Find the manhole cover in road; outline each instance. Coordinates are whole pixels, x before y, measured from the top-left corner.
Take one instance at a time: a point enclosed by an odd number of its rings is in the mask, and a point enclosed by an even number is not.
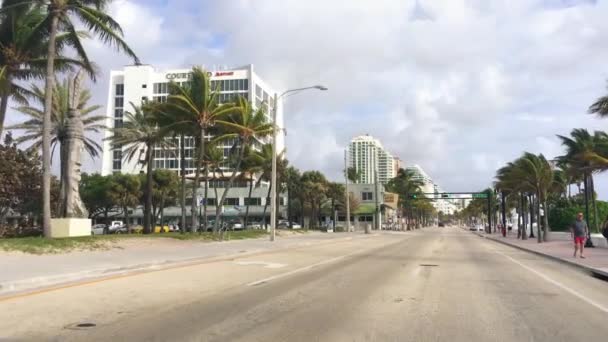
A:
[[[90,329],[91,328],[96,327],[96,325],[95,323],[85,322],[83,323],[75,323],[67,325],[64,327],[65,329],[78,330]]]
[[[421,264],[418,266],[427,267],[437,267],[440,265],[434,264]]]

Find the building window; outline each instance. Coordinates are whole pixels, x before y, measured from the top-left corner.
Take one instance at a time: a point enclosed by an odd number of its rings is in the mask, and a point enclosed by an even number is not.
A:
[[[153,96],[153,102],[158,103],[163,103],[167,102],[167,96]]]
[[[261,206],[261,198],[244,198],[245,205],[248,205]]]
[[[147,84],[142,84],[142,88],[145,88],[143,89],[147,88]]]
[[[123,110],[122,108],[119,108],[115,109],[114,117],[117,119],[122,118],[123,116]]]
[[[123,97],[115,97],[115,105],[114,103],[115,108],[122,107],[123,107],[124,103],[124,101]]]
[[[115,119],[114,122],[114,127],[117,128],[121,128],[123,125],[123,120],[121,119]]]
[[[153,88],[153,93],[156,94],[163,94],[168,93],[168,83],[154,83]]]
[[[115,95],[118,96],[123,96],[124,94],[124,84],[116,84],[115,89]]]
[[[239,204],[239,198],[226,198],[223,204],[225,206],[238,206]]]
[[[113,161],[113,169],[116,170],[120,170],[121,168],[121,161]]]
[[[147,96],[143,96],[141,99],[142,104],[146,104],[148,100]]]
[[[371,192],[362,192],[362,200],[365,201],[369,201],[373,200],[373,193]]]
[[[260,86],[258,85],[256,85],[255,88],[256,91],[255,92],[256,96],[261,98],[262,96],[262,90]]]

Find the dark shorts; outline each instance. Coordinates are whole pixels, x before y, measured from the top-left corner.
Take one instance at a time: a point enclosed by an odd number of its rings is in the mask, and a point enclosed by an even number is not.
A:
[[[586,237],[574,237],[574,243],[577,244],[584,244],[586,239],[584,238]]]

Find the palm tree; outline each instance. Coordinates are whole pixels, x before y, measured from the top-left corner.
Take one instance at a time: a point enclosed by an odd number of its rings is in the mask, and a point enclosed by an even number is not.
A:
[[[243,175],[243,179],[249,182],[249,187],[247,199],[245,204],[246,208],[244,220],[244,225],[246,229],[248,224],[249,212],[250,207],[255,175],[262,170],[260,161],[261,159],[258,152],[250,148],[246,148],[245,157],[243,161],[242,167]]]
[[[392,192],[399,194],[399,200],[401,208],[407,210],[408,221],[412,219],[412,214],[411,197],[421,193],[421,189],[424,184],[423,181],[417,178],[415,172],[411,170],[401,168],[398,171],[396,176],[387,183],[387,189]],[[408,223],[408,231],[409,229],[409,221]]]
[[[214,230],[217,231],[219,226],[219,219],[221,212],[221,208],[232,185],[241,170],[241,165],[244,155],[245,149],[255,142],[267,137],[273,133],[276,127],[269,122],[263,106],[256,110],[248,100],[239,96],[236,99],[232,107],[224,114],[222,118],[216,121],[226,132],[216,139],[235,139],[236,141],[234,148],[235,152],[234,157],[234,162],[232,163],[233,171],[231,176],[226,185],[225,189],[216,209],[216,218]]]
[[[127,161],[131,161],[137,154],[137,158],[146,168],[146,185],[144,193],[145,202],[144,205],[144,233],[147,234],[151,232],[151,218],[153,187],[153,171],[154,149],[171,147],[170,141],[166,139],[167,133],[165,129],[159,127],[156,120],[155,113],[150,107],[156,105],[154,104],[142,107],[138,107],[132,103],[133,112],[124,112],[125,120],[122,127],[113,128],[113,135],[108,138],[112,143],[116,147],[120,146],[124,148],[124,157]],[[146,154],[142,160],[142,154]]]
[[[179,127],[187,126],[193,132],[197,147],[197,158],[194,183],[192,194],[193,201],[191,206],[192,224],[192,230],[194,231],[198,228],[197,204],[195,200],[197,196],[197,189],[200,183],[200,176],[204,160],[205,143],[208,138],[208,130],[216,125],[218,119],[234,110],[234,106],[231,104],[222,105],[219,101],[219,92],[212,90],[210,84],[210,79],[208,73],[200,67],[193,67],[190,81],[180,86],[173,82],[169,83],[169,95],[166,103],[157,108],[161,114],[170,118],[174,121],[174,126]]]
[[[548,221],[548,209],[547,202],[548,194],[552,187],[554,180],[553,168],[549,162],[542,154],[536,155],[527,152],[515,162],[517,166],[515,169],[518,174],[518,178],[523,182],[522,186],[528,187],[534,189],[537,199],[536,211],[539,222],[537,230],[538,234],[538,242],[547,241],[549,232]],[[540,221],[540,208],[541,202],[545,212],[543,219],[543,233],[541,238]]]
[[[0,81],[0,137],[3,132],[3,126],[9,100],[11,99],[22,105],[26,105],[28,97],[33,95],[30,90],[21,86],[20,81],[45,78],[46,54],[48,50],[48,33],[43,29],[38,29],[46,17],[44,10],[36,6],[31,1],[25,2],[21,0],[4,0],[0,9],[0,65],[4,72],[4,76]],[[84,63],[81,60],[60,55],[61,51],[67,42],[74,39],[74,35],[67,33],[57,35],[58,54],[55,59],[55,68],[60,71],[68,71],[74,66],[83,67],[94,78],[94,70],[92,65]]]
[[[69,97],[68,84],[73,81],[74,76],[64,78],[63,82],[56,81],[53,93],[51,146],[53,155],[56,147],[59,146],[60,156],[60,183],[64,183],[67,153],[65,141],[68,137],[69,109]],[[42,142],[42,129],[44,113],[42,109],[35,106],[21,106],[16,109],[30,119],[23,122],[6,128],[12,130],[24,130],[23,135],[16,139],[17,144],[32,142],[30,149],[40,149]],[[103,122],[106,117],[96,113],[102,106],[88,104],[92,96],[88,89],[82,89],[78,101],[78,107],[83,124],[83,132],[98,133],[106,128]],[[97,157],[102,147],[93,139],[83,135],[82,139],[85,150],[91,158]],[[43,89],[34,84],[31,88],[32,98],[39,104],[44,104],[45,94]]]
[[[224,162],[224,150],[217,147],[216,143],[209,143],[205,145],[206,149],[204,161],[204,196],[203,209],[204,215],[203,219],[205,230],[208,230],[208,217],[207,213],[209,180],[211,179],[214,181],[212,185],[214,193],[215,203],[216,207],[218,203],[217,181],[225,177],[222,169],[222,165]],[[219,219],[216,216],[216,221]],[[212,175],[210,179],[210,174]]]
[[[606,133],[597,131],[591,134],[585,129],[573,129],[569,137],[558,135],[558,137],[566,148],[565,155],[558,157],[558,163],[569,165],[568,172],[575,172],[583,174],[583,183],[585,184],[586,204],[587,206],[587,199],[589,194],[591,194],[591,199],[594,210],[594,226],[596,231],[598,230],[597,209],[596,198],[594,184],[593,173],[602,171],[608,168],[608,136]]]
[[[104,43],[112,45],[121,50],[134,59],[136,64],[139,64],[139,60],[135,54],[122,38],[123,33],[119,24],[110,16],[106,12],[110,0],[42,0],[22,1],[14,0],[3,8],[3,12],[15,9],[25,9],[34,4],[45,11],[45,17],[33,30],[48,34],[48,42],[46,58],[45,95],[43,123],[42,149],[43,159],[43,229],[45,236],[49,236],[50,232],[51,209],[50,204],[51,174],[51,142],[52,92],[54,88],[55,72],[55,62],[58,50],[65,46],[71,46],[75,51],[79,59],[88,70],[93,70],[92,65],[80,39],[84,35],[76,30],[73,19],[77,19],[81,23],[90,31],[99,37]],[[58,38],[64,31],[68,36],[62,42]]]
[[[290,165],[285,171],[285,177],[287,185],[286,187],[287,193],[287,214],[290,227],[292,229],[293,215],[292,202],[294,198],[298,198],[302,203],[302,193],[303,191],[301,181],[301,172],[296,168]],[[300,215],[303,217],[303,210]],[[304,222],[301,222],[302,227]]]

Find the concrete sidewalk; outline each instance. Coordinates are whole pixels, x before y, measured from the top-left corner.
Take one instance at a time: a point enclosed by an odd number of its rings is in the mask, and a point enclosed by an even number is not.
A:
[[[267,237],[258,239],[225,241],[226,242],[204,242],[188,240],[166,239],[151,239],[123,240],[117,247],[107,250],[69,252],[62,254],[33,255],[15,252],[0,252],[0,297],[39,289],[66,285],[72,283],[119,276],[127,273],[142,272],[223,259],[289,248],[335,242],[365,237],[363,233],[330,233],[308,232],[310,233],[278,237],[275,242],[270,242]]]
[[[520,249],[544,256],[557,261],[581,268],[593,274],[608,277],[608,249],[602,248],[585,248],[584,253],[586,259],[576,258],[573,257],[574,248],[572,241],[553,241],[538,243],[536,238],[532,239],[524,240],[517,239],[517,235],[511,235],[504,237],[499,233],[492,234],[478,233],[479,236],[511,246]]]

